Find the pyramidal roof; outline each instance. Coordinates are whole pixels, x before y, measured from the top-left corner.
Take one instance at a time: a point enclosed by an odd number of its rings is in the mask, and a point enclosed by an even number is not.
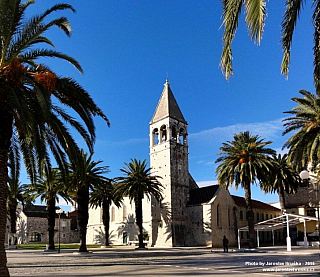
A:
[[[187,123],[183,116],[175,98],[170,88],[170,85],[167,78],[165,85],[164,83],[164,88],[155,112],[151,121],[151,123],[157,122],[158,121],[164,118],[169,117],[173,118],[181,122]]]

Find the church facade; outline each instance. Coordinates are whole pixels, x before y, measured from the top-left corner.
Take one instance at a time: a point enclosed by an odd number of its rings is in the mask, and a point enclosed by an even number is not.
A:
[[[150,166],[153,174],[161,177],[160,181],[164,187],[163,194],[164,199],[160,203],[154,199],[149,200],[145,198],[143,204],[143,225],[145,232],[145,239],[148,246],[159,247],[204,246],[222,247],[222,239],[224,235],[228,238],[230,246],[237,246],[237,231],[244,223],[240,217],[241,207],[237,206],[235,200],[226,188],[216,185],[199,188],[189,172],[188,159],[188,125],[178,105],[167,80],[154,114],[149,125],[150,143]],[[135,225],[134,203],[130,203],[129,199],[125,199],[121,208],[111,205],[110,236],[110,242],[116,244],[130,244],[137,242],[137,229]],[[88,243],[101,243],[103,228],[100,209],[90,209],[87,240]],[[280,210],[266,204],[255,212],[275,215],[280,214]]]

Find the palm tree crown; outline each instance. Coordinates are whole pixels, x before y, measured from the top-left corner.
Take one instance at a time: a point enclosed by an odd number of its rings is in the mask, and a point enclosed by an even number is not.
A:
[[[240,185],[239,184],[243,185],[245,182],[251,184],[259,180],[264,180],[266,171],[267,173],[271,164],[269,156],[275,153],[275,151],[269,148],[265,148],[266,146],[271,144],[271,141],[265,141],[257,136],[253,136],[247,131],[234,135],[234,140],[223,144],[218,155],[222,155],[216,161],[219,165],[216,171],[220,184],[224,184],[228,186],[234,183],[236,188]]]
[[[293,131],[297,131],[285,142],[283,148],[289,148],[288,160],[293,163],[295,169],[298,170],[305,167],[309,161],[315,165],[318,163],[320,158],[320,144],[319,140],[320,130],[320,97],[304,90],[300,90],[300,93],[305,97],[296,97],[291,99],[298,104],[290,111],[284,112],[293,116],[283,120],[285,128],[283,135],[287,134]]]
[[[272,156],[272,165],[270,173],[267,181],[261,184],[261,188],[266,192],[271,193],[275,193],[274,192],[278,193],[281,209],[283,212],[285,209],[285,197],[284,193],[286,192],[287,194],[296,192],[298,187],[300,183],[300,178],[297,172],[293,169],[291,165],[288,161],[288,154],[283,155],[279,154]]]

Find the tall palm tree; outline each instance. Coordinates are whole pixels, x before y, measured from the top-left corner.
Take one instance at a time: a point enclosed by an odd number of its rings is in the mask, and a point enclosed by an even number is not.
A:
[[[223,10],[222,14],[224,30],[223,40],[224,42],[220,65],[223,72],[227,79],[233,74],[232,65],[232,54],[231,45],[235,35],[243,6],[246,13],[245,21],[251,38],[255,43],[260,44],[264,28],[266,17],[266,0],[222,0]],[[283,51],[283,56],[281,66],[281,73],[287,76],[289,72],[290,54],[294,30],[301,11],[306,0],[286,0],[286,10],[283,16],[281,26],[281,39]],[[314,58],[314,73],[313,73],[315,85],[317,93],[320,93],[320,15],[319,11],[320,5],[320,1],[316,0],[312,0],[312,5],[313,11],[312,18],[312,22],[314,29],[314,36],[313,34],[314,44],[313,50]]]
[[[118,208],[121,206],[123,197],[120,195],[115,193],[115,186],[112,179],[108,179],[107,181],[99,184],[94,187],[91,193],[89,201],[91,207],[95,208],[99,207],[102,208],[102,219],[105,231],[104,234],[104,246],[109,246],[109,237],[110,215],[110,207],[113,202]]]
[[[285,191],[287,194],[291,193],[295,193],[300,183],[300,178],[297,172],[291,166],[288,161],[288,154],[284,154],[282,157],[279,153],[278,155],[272,155],[272,165],[268,180],[264,183],[261,184],[261,188],[266,192],[270,193],[274,193],[274,192],[278,193],[280,205],[282,212],[285,212]]]
[[[50,165],[50,151],[60,169],[66,170],[66,158],[77,159],[79,151],[78,146],[66,126],[72,126],[85,140],[90,150],[92,150],[95,136],[93,117],[97,115],[101,117],[109,124],[108,120],[102,111],[97,106],[87,92],[73,79],[59,76],[43,64],[38,63],[39,58],[46,57],[53,57],[71,62],[81,73],[82,69],[76,60],[66,54],[50,49],[44,48],[44,46],[54,46],[53,42],[44,34],[53,27],[57,27],[69,36],[71,32],[71,26],[66,17],[55,18],[46,22],[53,12],[64,10],[74,11],[73,6],[66,4],[57,4],[45,11],[41,14],[28,19],[26,13],[28,7],[35,1],[27,1],[23,3],[19,0],[0,0],[0,119],[0,254],[0,276],[9,276],[4,245],[6,222],[6,204],[8,191],[7,187],[8,175],[8,153],[12,144],[16,145],[19,150],[23,155],[26,168],[32,183],[42,170],[40,161],[47,160]],[[75,119],[62,109],[62,106],[72,109],[79,115],[79,120]]]
[[[244,189],[245,193],[246,210],[249,229],[249,245],[251,248],[255,247],[255,241],[254,222],[251,198],[251,184],[255,183],[258,181],[262,183],[265,182],[268,174],[272,165],[270,155],[275,154],[275,151],[265,147],[271,144],[271,141],[265,141],[256,135],[252,135],[247,131],[234,135],[234,140],[223,144],[218,155],[222,155],[215,161],[219,164],[216,170],[218,177],[219,185],[228,187],[234,184],[237,189],[239,185]]]
[[[59,203],[59,196],[63,198],[66,202],[71,202],[71,198],[69,194],[68,195],[68,190],[63,181],[60,171],[56,168],[51,169],[51,168],[46,166],[43,176],[37,178],[35,182],[28,187],[26,191],[29,199],[32,201],[39,197],[41,202],[45,202],[47,207],[48,231],[48,250],[55,250],[54,238],[54,234],[56,213],[56,202]]]
[[[78,217],[80,236],[80,243],[79,252],[87,252],[86,241],[87,227],[89,216],[88,214],[89,210],[89,199],[90,191],[94,191],[94,188],[108,181],[108,179],[102,174],[109,173],[108,166],[98,166],[103,161],[93,161],[92,158],[93,154],[89,155],[82,150],[80,157],[77,161],[72,161],[69,165],[70,174],[70,178],[69,182],[71,186],[76,192],[75,200],[76,200],[78,207]]]
[[[130,163],[125,163],[125,167],[119,170],[126,176],[116,178],[117,181],[116,188],[117,193],[124,196],[129,196],[130,202],[134,201],[135,207],[136,223],[139,229],[139,233],[138,237],[139,241],[139,248],[145,248],[143,241],[143,216],[142,201],[145,195],[150,199],[152,195],[156,200],[161,201],[163,198],[162,194],[163,186],[158,180],[161,177],[157,176],[151,175],[151,168],[147,168],[146,160],[142,161],[135,159],[131,159]]]
[[[289,162],[293,163],[294,169],[299,170],[306,167],[309,162],[315,165],[319,162],[320,156],[320,100],[319,96],[304,90],[299,90],[303,97],[296,97],[291,99],[298,104],[290,111],[284,112],[293,116],[283,120],[285,128],[283,135],[287,134],[293,131],[296,131],[284,144],[283,148],[289,148],[288,158]]]

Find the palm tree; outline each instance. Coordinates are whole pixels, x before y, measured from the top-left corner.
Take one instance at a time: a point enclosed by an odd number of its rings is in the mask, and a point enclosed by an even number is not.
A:
[[[285,212],[285,191],[287,194],[291,193],[295,193],[300,183],[300,178],[297,172],[293,170],[292,166],[288,163],[288,154],[284,154],[282,157],[279,153],[278,155],[272,155],[272,161],[273,161],[270,174],[268,179],[266,183],[261,183],[261,187],[265,192],[272,193],[276,192],[279,196],[280,205],[282,212]]]
[[[285,142],[283,148],[289,148],[288,158],[289,162],[293,163],[294,169],[299,170],[306,167],[309,162],[314,165],[318,164],[320,157],[320,140],[319,142],[320,134],[320,97],[304,90],[300,90],[300,94],[304,96],[303,98],[297,97],[291,99],[298,104],[290,111],[284,112],[292,115],[292,116],[283,120],[285,128],[283,135],[287,134],[293,131],[297,131]]]
[[[97,106],[87,92],[73,79],[65,77],[60,77],[51,70],[46,65],[37,63],[40,57],[53,57],[68,61],[72,64],[82,73],[82,68],[76,60],[66,54],[43,47],[46,46],[54,46],[53,42],[44,34],[53,27],[57,27],[69,36],[71,32],[70,24],[64,16],[45,22],[52,13],[61,10],[74,10],[72,6],[67,4],[57,4],[45,11],[41,14],[28,19],[26,13],[28,7],[35,1],[27,1],[23,3],[19,0],[0,0],[0,7],[0,115],[1,119],[0,124],[0,276],[9,276],[4,245],[6,222],[6,213],[8,170],[8,155],[10,147],[14,145],[23,155],[26,168],[32,184],[41,169],[42,161],[46,159],[49,165],[52,155],[61,170],[66,170],[66,157],[70,160],[77,159],[79,151],[78,146],[66,126],[71,126],[83,137],[92,152],[95,138],[95,132],[93,120],[93,116],[99,115],[109,124],[108,120],[102,111]],[[80,120],[75,119],[62,109],[61,105],[75,111]]]
[[[104,234],[105,239],[104,240],[104,246],[109,246],[109,237],[110,215],[110,207],[112,202],[119,208],[122,203],[122,196],[115,193],[115,187],[112,179],[108,179],[108,180],[97,185],[93,189],[91,193],[89,201],[91,207],[95,208],[99,207],[102,208],[102,219],[105,231]]]
[[[142,161],[135,159],[131,159],[130,163],[125,163],[125,168],[120,169],[126,176],[116,178],[117,181],[116,188],[117,193],[124,196],[129,196],[130,202],[134,201],[135,207],[136,223],[139,229],[139,233],[138,237],[139,241],[139,248],[145,248],[143,241],[143,216],[142,201],[145,195],[150,199],[152,195],[157,201],[162,201],[163,197],[162,195],[163,185],[157,180],[161,177],[157,176],[151,175],[151,168],[146,168],[146,160]]]
[[[252,249],[255,245],[254,221],[251,198],[251,184],[252,184],[258,181],[262,183],[265,182],[268,174],[272,165],[270,155],[275,154],[275,151],[265,147],[271,144],[271,141],[265,141],[256,135],[252,135],[247,131],[234,135],[234,140],[223,144],[218,155],[222,155],[215,161],[219,164],[216,170],[218,177],[219,185],[228,187],[234,183],[234,184],[237,189],[240,184],[245,192],[246,210],[249,229],[249,245]]]
[[[246,14],[245,20],[251,38],[255,43],[260,44],[263,34],[266,17],[266,0],[222,0],[223,8],[222,16],[223,20],[224,32],[223,38],[224,44],[220,64],[223,72],[227,79],[233,74],[232,65],[232,53],[231,46],[233,39],[234,39],[242,9],[244,6]],[[306,0],[286,0],[286,10],[283,16],[281,26],[281,39],[283,51],[283,56],[281,66],[281,73],[287,76],[289,72],[290,54],[294,30],[302,8]],[[314,57],[314,73],[313,73],[315,85],[317,93],[320,93],[320,16],[319,11],[320,1],[314,0],[312,3],[313,12],[312,17],[312,21],[314,28],[314,45],[313,49]]]
[[[103,161],[93,161],[92,158],[93,154],[89,155],[82,150],[79,160],[69,163],[70,177],[69,182],[71,186],[76,192],[75,199],[78,205],[78,217],[80,236],[80,243],[79,252],[87,252],[86,242],[87,226],[89,217],[88,213],[89,209],[89,199],[90,191],[94,191],[94,188],[108,181],[108,179],[101,174],[109,173],[108,166],[97,166]]]
[[[58,196],[62,197],[66,202],[71,201],[71,198],[61,176],[61,174],[57,168],[52,169],[46,166],[44,174],[36,179],[35,183],[31,184],[26,191],[28,196],[31,201],[35,201],[36,198],[40,197],[40,201],[46,203],[47,208],[48,230],[49,237],[48,242],[48,250],[55,250],[54,239],[54,235],[56,212],[56,202],[59,203],[59,198]]]

